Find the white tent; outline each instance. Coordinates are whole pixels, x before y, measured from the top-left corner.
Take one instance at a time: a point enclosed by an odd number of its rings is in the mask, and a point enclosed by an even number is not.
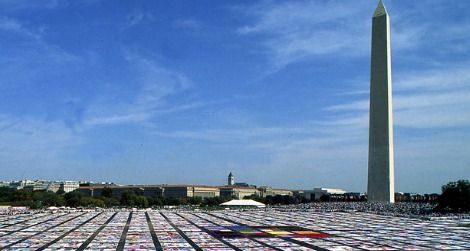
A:
[[[236,199],[220,204],[222,206],[226,206],[243,207],[253,207],[264,208],[265,206],[265,204],[249,199],[235,200]]]

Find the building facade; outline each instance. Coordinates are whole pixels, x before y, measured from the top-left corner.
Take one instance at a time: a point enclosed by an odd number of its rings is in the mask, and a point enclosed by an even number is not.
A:
[[[304,196],[307,200],[316,201],[320,200],[321,197],[325,195],[342,195],[346,193],[346,191],[342,189],[334,188],[315,188],[312,190],[304,190],[303,194]]]
[[[260,196],[258,191],[256,187],[244,187],[230,186],[226,186],[224,187],[220,187],[220,196],[230,198],[242,199],[248,196]]]
[[[260,197],[274,196],[278,195],[285,196],[292,196],[293,194],[292,190],[284,189],[279,189],[273,188],[269,186],[259,186],[261,187],[257,187],[258,192]]]
[[[213,186],[191,185],[128,185],[124,186],[114,185],[94,185],[92,186],[82,186],[77,190],[81,192],[93,197],[102,196],[104,191],[111,194],[111,196],[120,197],[123,193],[128,192],[133,192],[138,195],[142,195],[150,197],[182,198],[190,197],[211,198],[220,196],[220,192],[218,187]]]
[[[77,181],[64,181],[62,182],[61,182],[59,190],[64,192],[67,193],[71,192],[79,188],[79,182]]]

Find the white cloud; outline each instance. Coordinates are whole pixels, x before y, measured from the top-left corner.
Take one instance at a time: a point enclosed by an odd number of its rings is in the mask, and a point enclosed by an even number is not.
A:
[[[254,24],[241,27],[237,31],[243,35],[265,35],[265,45],[267,49],[269,60],[275,72],[290,64],[308,59],[312,57],[333,54],[337,56],[364,54],[368,51],[368,30],[369,14],[363,19],[358,19],[361,5],[354,2],[344,2],[339,6],[333,2],[312,2],[301,1],[297,2],[266,2],[247,8],[238,8],[245,14],[254,18]]]
[[[5,10],[10,11],[15,11],[27,9],[50,9],[55,8],[60,5],[59,4],[60,0],[43,0],[39,1],[19,0],[4,0],[0,1],[0,7]]]
[[[17,46],[5,53],[12,53],[6,57],[8,66],[13,63],[28,64],[41,62],[41,64],[60,63],[67,63],[79,61],[80,57],[70,53],[51,43],[44,39],[45,31],[44,27],[32,28],[17,19],[4,16],[0,16],[0,33],[3,32],[16,41]],[[23,67],[27,69],[31,67]]]
[[[354,101],[349,103],[336,105],[330,106],[325,108],[326,111],[333,111],[352,110],[364,110],[369,109],[369,100],[367,99],[368,100],[364,100]]]
[[[461,91],[428,92],[420,93],[405,94],[401,93],[394,94],[393,101],[393,107],[395,111],[406,109],[435,108],[443,108],[447,109],[456,106],[469,103],[470,90],[465,90]],[[354,101],[349,103],[331,106],[324,109],[327,111],[340,111],[369,110],[369,99]]]
[[[83,143],[77,132],[58,121],[46,121],[34,118],[18,117],[13,117],[8,115],[0,114],[0,166],[2,166],[2,173],[10,177],[18,176],[27,171],[27,177],[44,177],[48,175],[52,177],[58,174],[63,175],[63,165],[71,149]]]
[[[470,87],[470,68],[468,62],[464,62],[457,65],[442,65],[438,68],[429,70],[408,72],[404,76],[397,79],[395,86],[397,91],[416,90],[415,91],[453,89],[463,87]]]
[[[240,13],[252,18],[251,22],[238,28],[237,32],[241,35],[254,37],[253,41],[261,44],[268,61],[269,67],[268,73],[276,72],[291,64],[313,60],[325,60],[325,56],[339,57],[343,59],[350,57],[370,57],[370,39],[371,18],[375,4],[368,1],[355,1],[347,2],[343,1],[339,4],[335,1],[295,1],[281,2],[263,1],[252,6],[235,8]],[[448,3],[431,1],[424,4],[420,2],[412,3],[405,9],[400,5],[389,3],[391,19],[392,38],[392,48],[395,54],[399,54],[409,60],[419,60],[428,59],[420,64],[438,63],[430,56],[437,53],[446,54],[450,52],[457,53],[468,52],[468,44],[465,39],[470,27],[464,22],[458,22],[443,15],[442,11],[449,7]],[[420,55],[409,54],[411,49]],[[260,52],[260,46],[256,46],[256,53]],[[420,9],[415,5],[427,6]],[[433,22],[429,21],[428,18],[433,18]]]
[[[209,129],[205,130],[193,131],[174,131],[170,132],[154,131],[153,133],[159,136],[165,137],[189,139],[202,140],[210,141],[216,143],[221,144],[234,143],[241,142],[249,140],[275,136],[276,135],[284,135],[288,134],[293,135],[304,134],[308,134],[307,130],[303,128],[274,127],[273,127],[242,127],[244,128]]]
[[[186,90],[191,86],[191,82],[184,74],[167,69],[160,65],[156,62],[142,56],[127,52],[126,57],[129,67],[134,73],[134,79],[139,89],[129,102],[116,102],[112,100],[105,100],[93,105],[89,110],[87,118],[83,124],[90,126],[129,123],[140,123],[145,122],[159,113],[170,112],[172,108],[174,112],[198,107],[202,104],[187,105],[179,108],[175,105],[170,108],[166,108],[166,98],[173,95],[180,93]]]
[[[127,15],[126,18],[125,22],[123,26],[123,30],[128,29],[138,25],[144,22],[152,21],[154,20],[154,16],[150,13],[140,8],[136,8],[136,9]]]
[[[142,11],[140,10],[136,11],[135,11],[127,16],[126,28],[129,28],[136,25],[142,21],[144,17],[144,15]]]
[[[6,115],[0,115],[0,130],[3,140],[0,141],[4,143],[13,141],[7,140],[7,138],[14,139],[17,144],[12,144],[11,147],[17,147],[18,145],[27,146],[28,149],[37,149],[57,148],[52,146],[60,147],[65,144],[69,144],[77,140],[73,137],[73,130],[69,128],[60,122],[49,122],[31,118],[19,118]],[[5,143],[2,147],[6,147]],[[23,139],[19,138],[23,137]]]
[[[453,106],[446,106],[440,107],[436,106],[412,109],[396,112],[395,125],[407,128],[455,128],[464,127],[468,128],[470,125],[470,116],[465,116],[470,108],[470,103],[465,103]]]
[[[33,31],[27,28],[21,23],[18,20],[11,18],[3,16],[4,17],[0,17],[0,30],[1,30],[18,34],[24,36],[28,38],[33,38],[31,39],[36,40],[39,42],[41,39],[41,35],[39,32]]]
[[[470,126],[470,117],[464,115],[470,108],[470,69],[465,62],[451,66],[453,67],[438,68],[420,71],[411,71],[401,75],[399,79],[393,83],[394,94],[393,99],[393,106],[396,125],[407,128],[448,128],[455,127]],[[325,108],[326,111],[342,114],[355,114],[362,111],[368,111],[369,107],[369,98],[356,100],[346,103],[330,106]]]

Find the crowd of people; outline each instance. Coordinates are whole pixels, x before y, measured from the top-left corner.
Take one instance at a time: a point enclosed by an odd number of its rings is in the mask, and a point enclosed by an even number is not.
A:
[[[413,217],[430,219],[436,217],[442,218],[443,217],[470,219],[470,213],[465,213],[456,214],[454,213],[442,213],[433,211],[435,204],[425,203],[403,202],[391,203],[369,202],[317,202],[313,203],[305,203],[293,205],[278,205],[274,206],[270,205],[262,210],[298,211],[297,210],[305,211],[326,212],[361,212],[404,217]],[[11,211],[4,208],[0,211],[0,215],[28,214],[33,211],[37,212],[39,211],[53,213],[57,211],[72,211],[83,210],[87,211],[91,210],[119,212],[120,211],[137,210],[137,208],[127,208],[123,207],[107,208],[68,208],[63,207],[52,210],[46,208],[34,210],[28,210],[24,207],[19,208],[11,208]],[[174,206],[170,207],[162,207],[158,210],[173,211],[179,211],[208,210],[200,207],[178,206]],[[239,210],[261,210],[259,209],[239,208]],[[212,211],[217,208],[211,208]]]
[[[384,215],[388,215],[410,217],[423,217],[427,218],[436,217],[449,217],[470,218],[470,214],[464,214],[442,213],[436,212],[432,209],[437,205],[428,203],[402,202],[392,203],[370,202],[318,202],[316,203],[310,203],[295,205],[276,207],[281,210],[311,210],[321,212],[333,212],[337,211],[348,212],[364,212]]]

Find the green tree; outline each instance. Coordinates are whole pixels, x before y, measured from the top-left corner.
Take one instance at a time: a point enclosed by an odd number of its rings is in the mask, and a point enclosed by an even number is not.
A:
[[[330,195],[326,194],[324,194],[320,197],[320,201],[323,202],[329,202],[330,200]]]
[[[0,202],[12,202],[13,200],[13,195],[16,190],[12,188],[4,187],[0,187]]]
[[[442,193],[438,200],[438,205],[436,208],[437,211],[442,211],[449,210],[453,212],[470,212],[470,182],[467,180],[459,180],[455,182],[451,182],[446,185],[442,186]]]
[[[178,200],[180,199],[173,197],[169,197],[171,198],[164,198],[163,203],[165,205],[179,205],[181,204],[181,200]]]
[[[106,207],[105,203],[102,199],[98,198],[93,198],[93,204],[94,206],[103,208]]]
[[[98,198],[94,198],[86,196],[82,196],[80,200],[80,206],[87,207],[105,207],[105,204],[103,200]]]
[[[64,196],[65,202],[67,206],[73,207],[77,207],[82,206],[82,198],[86,196],[82,193],[73,191],[74,192],[66,193]]]
[[[273,200],[273,196],[269,195],[265,197],[265,202],[263,203],[270,205],[274,204]]]
[[[13,196],[12,200],[16,202],[25,201],[32,201],[32,197],[33,193],[31,190],[21,189],[20,189],[13,192]]]
[[[204,199],[201,205],[204,206],[210,206],[210,207],[214,206],[218,206],[222,203],[226,202],[226,201],[230,200],[230,198],[220,197],[213,197],[211,198],[207,197],[209,198],[204,198]]]
[[[294,197],[297,204],[300,203],[306,203],[310,202],[310,200],[306,198],[305,197],[304,195],[300,194],[296,194],[292,197]]]
[[[113,197],[110,198],[104,197],[99,198],[102,199],[104,201],[105,205],[105,207],[115,207],[120,206],[120,202],[117,198]]]
[[[101,195],[102,196],[107,198],[111,198],[113,196],[112,191],[112,189],[108,187],[104,187],[102,192]]]
[[[149,203],[146,196],[141,195],[137,195],[134,199],[135,205],[140,208],[147,208],[149,205]]]
[[[135,206],[135,199],[137,195],[132,191],[126,191],[121,195],[120,202],[122,206],[127,206],[131,207]]]
[[[272,203],[275,204],[284,204],[284,200],[282,195],[275,195],[272,199]]]
[[[260,197],[260,196],[256,194],[252,194],[254,195],[246,196],[242,199],[249,199],[254,200],[258,202],[260,202],[266,204],[266,198]]]
[[[163,206],[164,204],[164,199],[161,197],[148,197],[149,205],[154,206]]]
[[[202,202],[202,198],[200,197],[189,197],[187,200],[188,203],[192,205],[200,205]]]
[[[40,207],[59,206],[63,206],[65,203],[63,197],[53,192],[39,191],[33,193],[33,199],[34,203]]]

